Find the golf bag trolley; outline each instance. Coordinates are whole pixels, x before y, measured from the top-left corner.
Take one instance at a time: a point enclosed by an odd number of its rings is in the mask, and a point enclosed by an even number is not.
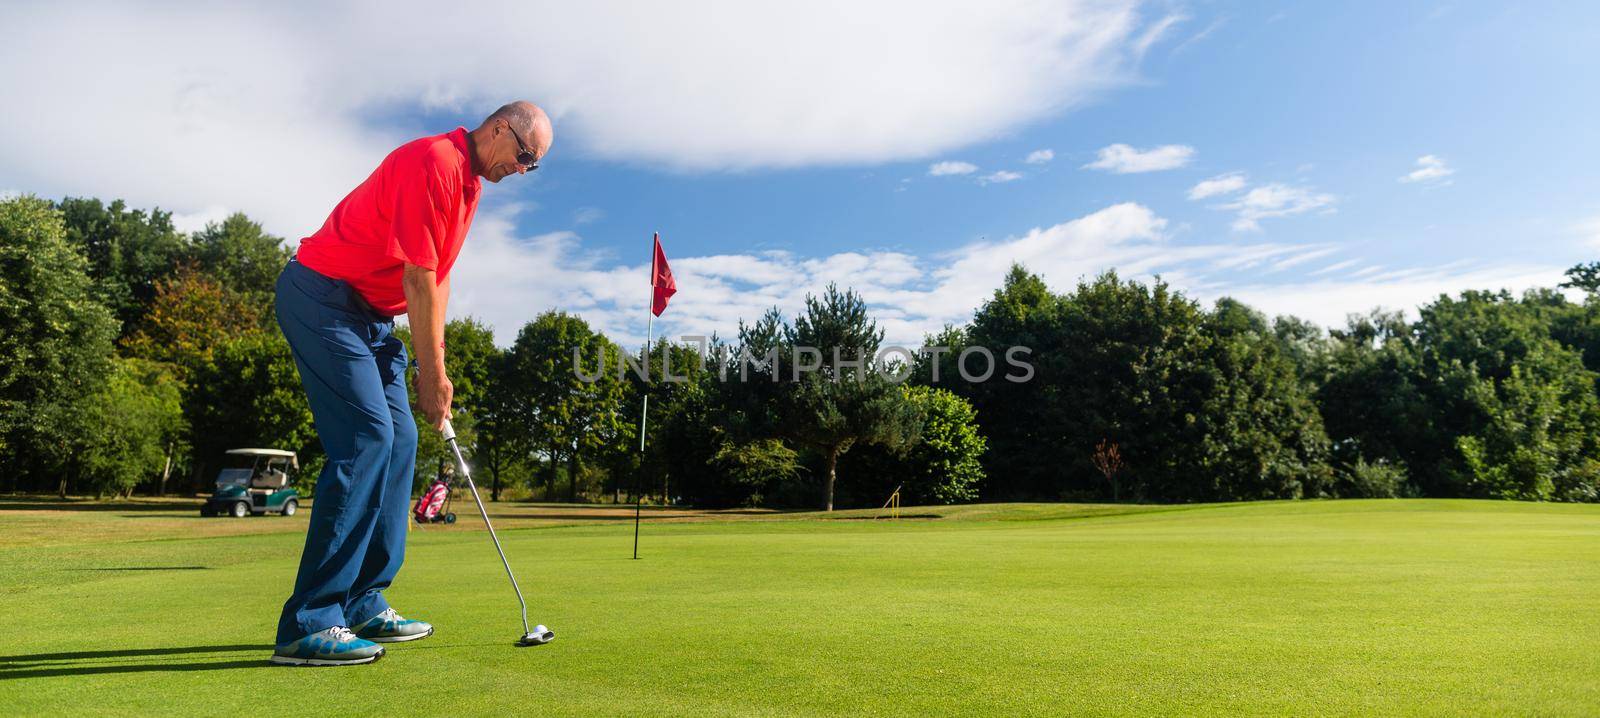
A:
[[[436,478],[418,499],[412,511],[414,520],[420,524],[435,523],[455,524],[457,517],[451,510],[451,495],[449,478],[441,458],[441,468]]]

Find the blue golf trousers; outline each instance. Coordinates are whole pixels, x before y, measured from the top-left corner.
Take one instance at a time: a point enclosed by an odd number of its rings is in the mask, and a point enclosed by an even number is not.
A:
[[[289,343],[327,460],[318,478],[309,527],[292,595],[284,605],[276,637],[280,646],[333,626],[355,626],[389,608],[381,592],[390,585],[404,561],[408,511],[418,439],[404,380],[408,359],[403,342],[393,335],[393,318],[377,315],[347,282],[331,279],[291,259],[276,283],[276,312],[278,323]]]

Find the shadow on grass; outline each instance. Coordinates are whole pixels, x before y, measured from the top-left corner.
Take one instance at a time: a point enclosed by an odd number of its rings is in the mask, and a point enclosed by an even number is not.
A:
[[[92,511],[96,512],[109,511],[159,511],[163,512],[184,511],[193,511],[197,513],[203,502],[197,500],[192,502],[171,500],[163,501],[122,500],[110,501],[42,499],[16,500],[0,498],[0,511]]]
[[[44,668],[24,667],[17,670],[6,670],[0,667],[0,681],[19,679],[110,674],[160,672],[178,672],[277,667],[264,657],[256,660],[241,660],[208,662],[140,664],[51,667]]]
[[[0,681],[15,679],[123,673],[167,672],[183,672],[272,666],[266,655],[274,648],[270,645],[254,644],[233,644],[228,645],[86,651],[0,656]],[[249,660],[221,660],[168,663],[122,663],[83,665],[72,665],[72,661],[98,661],[116,659],[243,651],[263,653],[261,658]]]
[[[185,508],[185,513],[180,515],[150,513],[152,514],[122,514],[117,518],[134,519],[163,519],[167,520],[187,518],[192,518],[198,521],[207,521],[216,520],[221,517],[205,517],[198,514],[198,512],[192,512]]]
[[[626,513],[626,518],[632,519],[636,506],[632,503],[578,503],[501,501],[485,504],[491,507],[506,507],[530,511],[549,509],[561,514],[578,511],[597,510],[613,514]],[[643,505],[638,508],[641,514],[664,513],[676,516],[761,515],[777,515],[807,511],[805,510],[762,508],[706,508],[689,505]]]
[[[838,521],[879,520],[895,520],[914,519],[929,520],[942,519],[943,517],[937,514],[902,514],[897,517],[893,517],[886,514],[881,515],[859,516],[836,516],[822,517],[826,520]]]
[[[636,516],[630,507],[624,512],[586,512],[582,505],[575,505],[571,509],[563,511],[551,511],[540,508],[515,512],[491,513],[491,519],[496,521],[507,520],[524,520],[565,521],[591,523],[618,522],[633,522]],[[717,514],[699,512],[677,508],[672,509],[658,509],[655,514],[648,510],[641,512],[640,519],[644,521],[677,520],[701,520],[714,519]],[[457,512],[459,521],[475,520],[482,523],[477,513],[474,509],[470,514]]]

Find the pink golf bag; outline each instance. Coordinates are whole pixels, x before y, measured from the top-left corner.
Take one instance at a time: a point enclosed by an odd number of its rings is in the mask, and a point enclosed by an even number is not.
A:
[[[449,511],[450,495],[448,483],[442,479],[436,479],[424,493],[419,497],[413,511],[415,521],[419,523],[454,523],[456,518],[455,514]]]

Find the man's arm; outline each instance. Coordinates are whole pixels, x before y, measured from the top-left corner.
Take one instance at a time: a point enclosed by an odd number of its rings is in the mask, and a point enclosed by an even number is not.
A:
[[[450,408],[453,397],[453,386],[446,375],[444,357],[444,334],[445,312],[449,289],[448,276],[442,284],[437,281],[435,271],[407,263],[404,269],[403,288],[408,308],[408,319],[419,369],[417,383],[418,408],[430,424],[441,431],[445,420],[452,417]]]

